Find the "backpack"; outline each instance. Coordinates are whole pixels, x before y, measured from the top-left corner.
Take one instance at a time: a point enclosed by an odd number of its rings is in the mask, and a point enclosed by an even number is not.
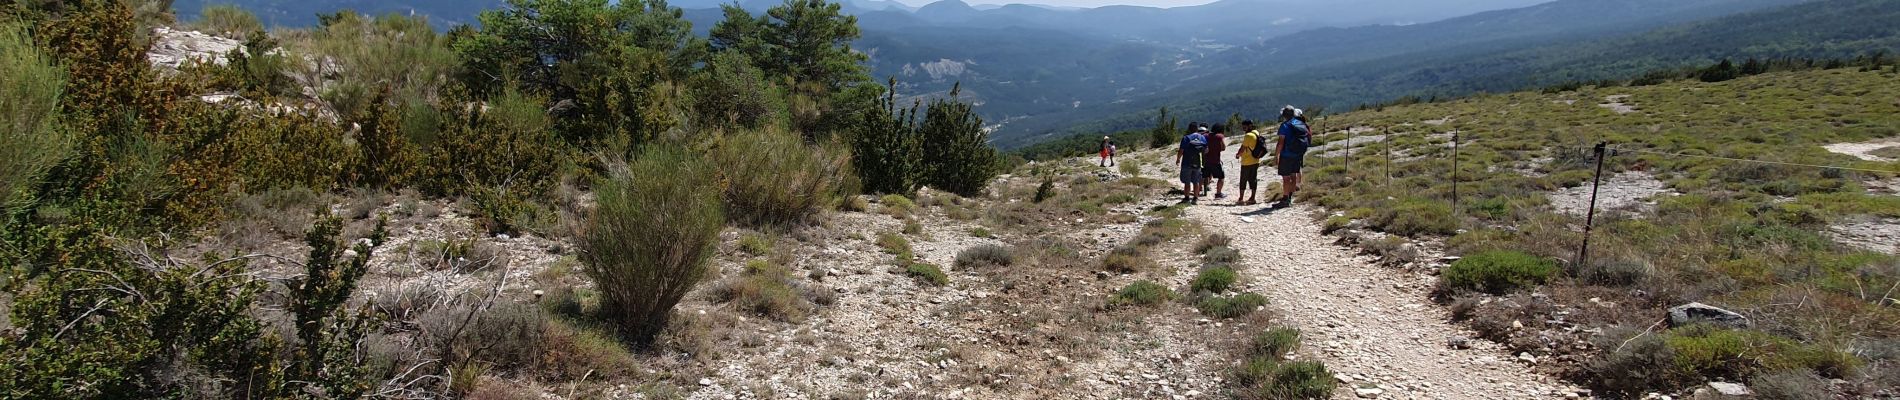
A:
[[[1296,131],[1298,134],[1291,137],[1283,153],[1291,154],[1304,155],[1310,146],[1312,134],[1310,127],[1303,124],[1296,126],[1292,125],[1292,121],[1282,123],[1282,125]]]
[[[1195,134],[1188,136],[1187,147],[1183,149],[1183,161],[1184,165],[1192,165],[1197,167],[1203,164],[1203,158],[1208,147],[1206,136]]]
[[[1272,145],[1270,145],[1266,139],[1267,135],[1258,134],[1256,133],[1255,143],[1253,143],[1250,154],[1256,160],[1267,158],[1271,151]]]

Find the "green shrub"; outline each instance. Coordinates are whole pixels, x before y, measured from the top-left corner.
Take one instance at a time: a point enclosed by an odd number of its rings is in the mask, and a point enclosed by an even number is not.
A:
[[[911,199],[902,195],[892,194],[881,196],[879,201],[883,206],[883,212],[890,215],[900,217],[909,215],[916,210],[917,206]]]
[[[1127,305],[1154,305],[1174,298],[1174,293],[1163,285],[1152,281],[1143,280],[1132,283],[1117,291],[1111,298],[1107,304],[1111,307]]]
[[[847,154],[834,154],[824,147],[807,145],[799,135],[775,130],[745,132],[726,138],[712,153],[712,161],[718,165],[728,214],[735,222],[750,226],[784,226],[805,221],[820,211],[839,194],[849,161]]]
[[[569,161],[567,150],[551,132],[552,123],[539,101],[513,92],[508,92],[490,101],[487,109],[473,107],[457,108],[440,141],[430,154],[424,189],[440,194],[470,196],[485,224],[492,233],[513,232],[517,227],[517,219],[537,199],[552,191],[559,173]],[[708,173],[714,172],[700,164],[681,168]],[[697,157],[692,157],[693,162],[705,163]],[[702,182],[709,175],[694,178]]]
[[[774,245],[771,239],[763,235],[754,233],[742,236],[739,242],[739,246],[740,250],[748,254],[756,256],[761,256],[770,253],[773,249]]]
[[[1230,247],[1220,246],[1208,250],[1203,256],[1203,260],[1208,263],[1229,264],[1234,264],[1239,262],[1242,257],[1239,251]]]
[[[748,261],[742,274],[729,278],[712,292],[717,301],[734,305],[738,310],[755,315],[791,322],[802,320],[809,308],[802,296],[801,290],[793,284],[790,269],[762,259]]]
[[[1326,398],[1332,395],[1337,383],[1336,379],[1320,361],[1296,361],[1281,364],[1272,371],[1271,378],[1259,388],[1263,397],[1273,399],[1309,399]]]
[[[1440,287],[1447,290],[1469,290],[1495,294],[1503,294],[1518,288],[1542,284],[1558,269],[1553,261],[1517,251],[1489,251],[1462,258],[1440,271]]]
[[[861,117],[851,127],[853,166],[862,181],[864,190],[869,193],[894,194],[909,194],[915,191],[923,177],[925,166],[923,158],[922,138],[916,124],[917,105],[907,108],[897,105],[893,80],[882,96],[878,97],[877,104],[857,114]]]
[[[1253,357],[1264,357],[1283,358],[1284,355],[1297,349],[1300,343],[1301,331],[1291,328],[1272,328],[1260,333],[1255,336],[1249,349],[1249,355]]]
[[[906,274],[914,278],[921,283],[928,284],[932,286],[943,286],[949,284],[949,278],[940,268],[935,265],[924,263],[911,263],[906,269]]]
[[[1235,318],[1246,315],[1267,304],[1265,297],[1255,293],[1243,293],[1227,297],[1211,295],[1201,297],[1195,304],[1202,314],[1211,317],[1225,319]]]
[[[1225,265],[1211,265],[1202,269],[1190,283],[1191,292],[1200,293],[1218,294],[1225,292],[1231,288],[1238,279],[1238,275],[1232,268]]]
[[[1442,202],[1415,198],[1402,201],[1395,205],[1379,210],[1371,219],[1371,224],[1385,232],[1405,236],[1414,236],[1423,234],[1438,235],[1448,235],[1456,233],[1458,223],[1449,206]]]
[[[1604,260],[1590,262],[1587,267],[1580,268],[1577,274],[1580,279],[1591,284],[1603,286],[1617,287],[1634,285],[1642,282],[1647,279],[1654,271],[1653,267],[1644,262],[1621,260]]]
[[[724,221],[716,193],[704,189],[701,180],[711,172],[708,163],[681,150],[655,146],[648,149],[631,163],[614,169],[612,176],[596,185],[597,207],[579,238],[586,275],[593,279],[602,296],[601,313],[618,325],[623,336],[642,346],[651,344],[656,335],[665,327],[674,305],[708,273],[706,262],[713,253]]]
[[[235,5],[219,4],[204,6],[200,11],[200,18],[188,24],[187,28],[214,35],[244,40],[255,34],[264,34],[264,26],[257,16]]]
[[[1118,247],[1103,258],[1102,265],[1105,270],[1121,273],[1133,273],[1145,269],[1150,263],[1141,253],[1139,249],[1128,246]]]
[[[955,262],[958,268],[993,267],[1005,267],[1015,265],[1016,259],[1012,249],[1003,246],[991,244],[985,244],[968,248],[958,253]]]
[[[701,120],[711,125],[750,129],[757,129],[769,124],[779,123],[789,113],[785,92],[770,79],[741,52],[721,52],[714,55],[698,73],[694,75],[691,85],[694,110]]]
[[[60,110],[60,98],[65,86],[66,73],[53,58],[38,50],[23,28],[10,23],[0,23],[0,212],[30,204],[29,192],[48,170],[71,154],[73,143],[70,132],[55,127]]]
[[[1124,176],[1133,177],[1137,177],[1141,175],[1141,166],[1137,163],[1123,162],[1118,165],[1119,170]]]
[[[957,90],[953,88],[950,99],[931,100],[919,130],[923,143],[922,152],[924,159],[923,183],[933,188],[965,196],[980,196],[999,172],[996,166],[998,157],[997,152],[989,143],[988,129],[984,129],[982,119],[974,112],[971,104],[956,99]]]
[[[876,243],[885,253],[895,255],[899,263],[906,263],[914,258],[914,253],[908,239],[897,233],[886,232],[879,234]]]
[[[1666,387],[1672,378],[1673,354],[1661,335],[1653,334],[1639,328],[1617,328],[1597,337],[1594,341],[1602,351],[1586,364],[1585,370],[1589,372],[1592,389],[1611,395],[1636,396]]]
[[[984,227],[976,227],[971,230],[971,236],[979,238],[993,238],[994,236],[992,232],[988,229]]]
[[[1045,177],[1041,183],[1037,187],[1032,199],[1033,203],[1041,203],[1055,196],[1054,189],[1054,182],[1052,177]]]
[[[1232,238],[1226,235],[1218,233],[1214,233],[1203,237],[1201,241],[1197,243],[1194,249],[1195,253],[1204,255],[1216,248],[1222,248],[1230,246]]]

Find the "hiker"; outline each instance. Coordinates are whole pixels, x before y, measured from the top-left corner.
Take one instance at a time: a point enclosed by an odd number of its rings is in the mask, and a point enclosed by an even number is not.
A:
[[[1303,158],[1310,144],[1312,134],[1302,111],[1289,105],[1282,109],[1280,117],[1281,122],[1278,131],[1279,140],[1276,149],[1277,158],[1272,161],[1282,179],[1283,196],[1274,207],[1281,208],[1290,207],[1293,196],[1297,191],[1302,177]]]
[[[1206,154],[1203,158],[1204,164],[1202,171],[1203,177],[1202,195],[1204,196],[1208,190],[1208,183],[1213,182],[1214,199],[1224,199],[1224,182],[1225,176],[1221,156],[1226,147],[1226,138],[1225,134],[1227,127],[1223,124],[1215,124],[1208,139]]]
[[[1236,158],[1240,160],[1240,174],[1236,205],[1257,205],[1258,175],[1261,159],[1268,155],[1267,148],[1263,142],[1261,136],[1254,126],[1254,122],[1250,120],[1243,120],[1239,129],[1244,133]]]
[[[1197,122],[1191,122],[1187,133],[1183,138],[1176,156],[1176,160],[1181,166],[1180,180],[1184,186],[1182,203],[1189,204],[1197,204],[1199,189],[1202,183],[1201,168],[1204,163],[1202,159],[1206,153],[1207,140],[1205,136],[1201,134],[1201,124]]]
[[[1109,136],[1104,136],[1101,143],[1100,147],[1101,167],[1115,166],[1114,158],[1116,147]]]

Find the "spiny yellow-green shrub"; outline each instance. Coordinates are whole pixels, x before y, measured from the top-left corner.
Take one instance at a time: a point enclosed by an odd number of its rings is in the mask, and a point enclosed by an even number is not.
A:
[[[30,203],[28,190],[39,181],[48,170],[71,153],[73,144],[68,131],[58,128],[56,123],[60,110],[59,102],[66,83],[66,73],[53,59],[37,48],[23,26],[10,23],[0,23],[0,210],[7,210]]]
[[[701,181],[712,172],[708,162],[684,150],[654,145],[624,167],[615,168],[611,177],[597,184],[598,203],[580,236],[585,272],[600,290],[602,315],[617,324],[623,336],[640,345],[649,345],[667,324],[672,307],[708,273],[707,261],[715,251],[717,236],[725,223],[716,192],[705,189]]]
[[[809,146],[800,135],[773,129],[739,133],[728,137],[712,152],[711,161],[720,167],[718,177],[729,216],[736,222],[751,226],[784,226],[804,222],[821,211],[839,195],[843,177],[849,173],[849,157],[840,146]]]

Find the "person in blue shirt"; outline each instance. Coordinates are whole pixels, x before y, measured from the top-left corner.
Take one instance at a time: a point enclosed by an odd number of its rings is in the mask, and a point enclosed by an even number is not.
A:
[[[1293,196],[1297,192],[1302,178],[1303,158],[1311,142],[1312,133],[1301,110],[1288,105],[1282,109],[1280,117],[1281,122],[1278,132],[1278,144],[1276,144],[1275,159],[1269,163],[1275,166],[1282,179],[1283,196],[1274,207],[1281,208],[1290,206]]]
[[[1190,122],[1187,134],[1182,140],[1176,155],[1176,160],[1181,166],[1180,180],[1184,186],[1184,197],[1181,203],[1196,204],[1200,188],[1203,184],[1201,174],[1208,142],[1207,137],[1201,132],[1205,129],[1199,122]]]

